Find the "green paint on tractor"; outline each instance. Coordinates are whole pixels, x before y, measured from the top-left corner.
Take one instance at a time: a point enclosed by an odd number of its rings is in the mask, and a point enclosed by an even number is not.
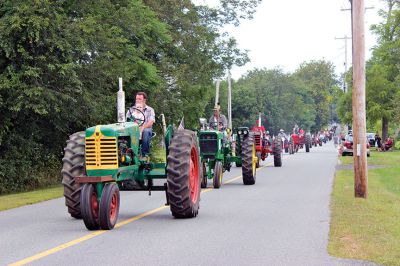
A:
[[[119,190],[144,191],[166,191],[167,203],[170,207],[173,216],[180,218],[189,218],[197,216],[199,207],[201,178],[200,171],[200,158],[196,133],[188,130],[175,130],[171,124],[166,129],[164,141],[166,149],[166,159],[169,163],[149,162],[148,158],[141,155],[140,127],[135,123],[129,122],[89,127],[85,132],[79,132],[71,135],[64,153],[62,176],[63,174],[64,193],[69,214],[76,218],[83,218],[86,227],[90,230],[105,229],[112,229],[116,224],[119,208]],[[156,183],[155,180],[166,180],[162,181]]]
[[[251,133],[247,127],[240,127],[234,130],[233,134],[230,133],[233,132],[229,129],[224,132],[211,129],[207,126],[203,124],[202,129],[198,130],[198,136],[200,148],[200,154],[203,172],[202,184],[202,188],[208,187],[207,186],[208,179],[213,179],[213,188],[219,188],[222,184],[222,176],[224,171],[230,171],[232,164],[235,163],[237,167],[242,167],[242,171],[244,172],[244,184],[255,184],[255,171],[252,171],[250,175],[248,168],[253,168],[254,158],[253,159],[252,149],[247,146],[253,147],[254,144]],[[242,145],[246,145],[247,149],[243,149]],[[247,161],[246,162],[243,167],[243,160]]]

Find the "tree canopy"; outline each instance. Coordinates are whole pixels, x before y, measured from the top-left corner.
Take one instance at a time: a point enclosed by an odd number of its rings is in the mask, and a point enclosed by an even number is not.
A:
[[[395,0],[385,0],[386,4],[385,10],[380,10],[379,13],[382,18],[382,22],[372,26],[371,30],[376,34],[378,40],[377,44],[373,49],[373,55],[366,65],[366,99],[367,123],[369,126],[369,130],[374,130],[377,123],[379,123],[381,127],[382,136],[385,141],[389,133],[390,123],[394,123],[397,128],[400,121],[399,113],[400,85],[400,2]],[[338,108],[338,113],[342,121],[351,124],[352,120],[351,105],[352,89],[351,78],[346,81],[350,84],[350,89],[348,93],[344,94],[339,101]],[[351,68],[347,76],[351,77]]]
[[[118,76],[123,78],[128,104],[132,103],[135,93],[143,90],[149,94],[149,104],[173,122],[184,115],[189,126],[195,123],[212,96],[214,78],[222,76],[229,65],[246,63],[248,59],[246,52],[238,49],[235,40],[220,29],[227,24],[238,24],[241,18],[251,18],[260,0],[220,0],[216,8],[194,4],[190,1],[114,0],[83,1],[65,0],[56,1],[50,0],[24,1],[4,0],[0,4],[0,193],[28,188],[34,188],[49,176],[54,176],[53,180],[59,180],[58,169],[63,146],[68,135],[96,124],[115,122],[115,107]]]

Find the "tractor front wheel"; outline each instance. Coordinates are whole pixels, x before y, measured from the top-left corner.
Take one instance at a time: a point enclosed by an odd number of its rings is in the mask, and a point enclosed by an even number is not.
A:
[[[244,185],[251,185],[255,184],[256,180],[256,164],[257,160],[253,138],[253,137],[250,133],[249,135],[243,136],[242,145],[242,152],[241,156],[242,160],[242,173],[243,181]]]
[[[99,220],[100,225],[101,229],[105,230],[109,230],[114,228],[118,218],[120,202],[120,195],[118,186],[114,183],[107,183],[104,187],[102,193],[100,201]]]
[[[81,209],[81,214],[85,225],[88,230],[95,230],[99,229],[99,209],[98,196],[95,185],[91,184],[84,184],[81,191],[80,195]]]
[[[311,140],[310,135],[306,135],[305,138],[305,146],[306,152],[310,152]]]
[[[294,154],[294,144],[293,140],[290,140],[289,143],[289,154]]]
[[[277,167],[281,167],[282,165],[282,145],[281,147],[282,142],[280,138],[278,137],[279,138],[275,138],[274,143],[274,151],[273,149],[274,157],[274,166]]]
[[[172,215],[177,218],[191,218],[197,216],[199,208],[201,185],[201,176],[199,152],[196,134],[192,131],[183,129],[175,132],[169,147],[169,154],[167,160],[167,195]]]
[[[256,155],[257,157],[256,168],[259,168],[260,167],[261,153],[262,152],[257,152]]]
[[[206,165],[204,161],[202,164],[202,169],[201,178],[202,176],[201,184],[201,188],[207,188],[208,179],[208,175]]]
[[[61,173],[62,177],[62,183],[64,187],[64,191],[65,203],[71,216],[78,219],[82,218],[81,214],[80,199],[81,188],[81,184],[75,182],[75,176],[81,176],[86,175],[85,164],[84,165],[85,153],[85,132],[78,132],[73,134],[72,134],[67,142],[67,145],[64,149],[64,156],[62,160],[63,166]]]
[[[220,188],[222,183],[223,171],[222,162],[220,161],[216,161],[214,169],[213,180],[213,185],[215,189],[216,189]]]

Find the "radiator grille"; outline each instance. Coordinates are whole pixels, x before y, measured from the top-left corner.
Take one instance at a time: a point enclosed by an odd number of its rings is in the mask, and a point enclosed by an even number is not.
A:
[[[200,149],[201,154],[213,154],[217,153],[218,147],[218,142],[217,135],[215,134],[202,134],[199,139]]]
[[[85,139],[85,148],[86,168],[87,170],[96,169],[113,169],[118,168],[118,158],[117,143],[116,138],[112,137],[106,137],[100,134],[96,133],[94,137],[89,137]]]
[[[261,146],[261,134],[260,134],[256,132],[255,134],[254,132],[254,140],[255,146]]]

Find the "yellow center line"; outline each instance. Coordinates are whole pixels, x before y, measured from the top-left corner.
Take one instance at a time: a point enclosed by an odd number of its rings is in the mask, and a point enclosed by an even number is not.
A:
[[[111,231],[109,230],[97,230],[99,231],[92,232],[88,234],[78,238],[55,247],[26,258],[18,261],[8,265],[11,266],[18,266],[27,264],[58,252],[88,240],[95,237]],[[115,228],[118,228],[158,212],[169,207],[164,205],[159,207],[143,213],[127,219],[120,222],[115,225]],[[230,179],[222,184],[228,184],[233,182],[242,177],[242,175]],[[206,188],[201,191],[201,193],[205,193],[214,190],[213,188]],[[257,169],[258,171],[268,166],[272,165],[272,163],[269,163]]]

